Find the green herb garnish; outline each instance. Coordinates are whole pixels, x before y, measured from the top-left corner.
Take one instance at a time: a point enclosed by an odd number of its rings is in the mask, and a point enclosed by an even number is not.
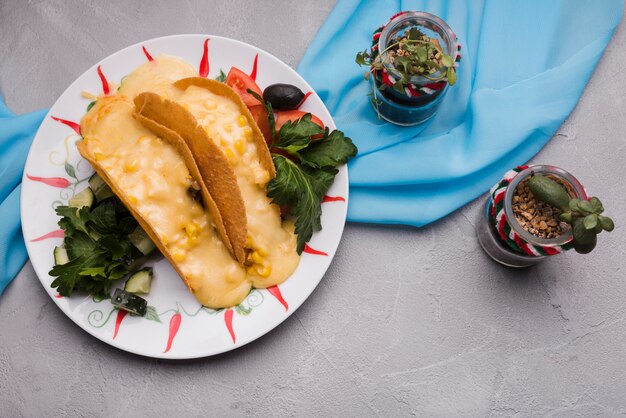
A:
[[[267,196],[271,198],[272,202],[283,207],[288,207],[295,220],[295,232],[298,236],[297,251],[301,255],[305,245],[311,238],[314,231],[321,230],[321,201],[332,184],[340,166],[356,155],[358,151],[352,140],[338,130],[330,132],[328,128],[322,128],[312,121],[312,116],[309,112],[297,120],[287,122],[276,132],[272,106],[256,93],[248,88],[247,92],[255,97],[267,109],[270,131],[272,135],[270,149],[277,175],[267,185]],[[292,159],[275,152],[279,150],[288,154]]]
[[[285,123],[277,134],[273,149],[283,150],[293,157],[296,161],[273,152],[272,155],[277,174],[267,185],[268,196],[276,204],[289,207],[295,219],[295,231],[298,236],[296,252],[301,253],[306,243],[311,239],[313,232],[321,229],[321,201],[333,182],[338,171],[337,167],[345,163],[357,154],[357,147],[341,131],[335,130],[329,133],[328,127],[324,130],[311,121],[311,114],[306,114],[299,120]],[[321,139],[312,140],[311,137],[323,134]]]
[[[110,288],[114,281],[124,277],[129,271],[129,265],[143,255],[130,243],[128,236],[138,226],[137,222],[128,211],[116,212],[116,198],[110,198],[91,207],[85,206],[79,209],[67,206],[58,206],[55,211],[61,218],[58,223],[65,233],[64,245],[70,262],[55,265],[49,273],[55,278],[51,285],[63,296],[71,296],[73,291],[83,291],[99,298],[108,298]]]

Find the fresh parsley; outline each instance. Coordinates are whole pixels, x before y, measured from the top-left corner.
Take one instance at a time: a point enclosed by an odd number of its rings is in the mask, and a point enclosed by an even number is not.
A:
[[[108,298],[110,288],[114,281],[128,274],[131,264],[143,255],[130,242],[128,235],[138,227],[137,222],[115,197],[95,204],[90,208],[86,206],[79,209],[68,206],[58,206],[55,211],[61,218],[58,223],[65,233],[64,246],[70,262],[55,265],[48,274],[55,278],[51,285],[63,296],[70,296],[73,291],[83,291],[99,298]]]
[[[340,166],[356,155],[358,151],[353,142],[340,131],[336,130],[329,132],[328,128],[324,129],[312,122],[312,115],[308,113],[298,120],[285,123],[275,135],[275,140],[271,149],[277,176],[267,184],[267,195],[278,205],[288,207],[295,220],[295,232],[297,236],[297,252],[301,254],[306,243],[311,239],[313,232],[321,230],[322,199],[332,184]],[[286,153],[292,158],[276,153],[277,149]]]

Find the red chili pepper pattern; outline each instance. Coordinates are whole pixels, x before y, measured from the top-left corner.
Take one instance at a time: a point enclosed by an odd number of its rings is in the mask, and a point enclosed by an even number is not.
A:
[[[146,46],[142,46],[142,48],[143,52],[148,60],[149,61],[153,61],[153,57],[150,54],[145,47]]]
[[[206,78],[208,76],[209,72],[208,48],[208,43],[210,39],[208,38],[204,40],[203,49],[203,53],[200,64],[199,69],[199,75]]]
[[[172,316],[170,320],[169,329],[169,334],[167,344],[164,353],[169,352],[172,346],[173,341],[177,334],[180,327],[182,317],[181,316],[180,312],[175,312]]]
[[[50,186],[61,188],[67,188],[70,184],[69,180],[59,177],[44,177],[32,176],[27,173],[27,178],[33,181],[41,182]]]
[[[119,309],[117,314],[114,331],[113,338],[114,339],[115,339],[119,331],[120,326],[123,320],[128,313],[127,311]]]
[[[79,135],[81,135],[80,125],[78,123],[63,119],[53,116],[51,116],[52,119],[65,125],[71,128]]]
[[[101,68],[100,64],[97,68],[97,72],[102,84],[102,88],[104,95],[108,95],[110,91],[109,85],[107,80],[101,69]]]
[[[233,320],[233,310],[231,309],[226,309],[224,313],[224,318],[226,326],[229,332],[232,339],[233,343],[236,343],[236,337],[234,331],[232,322]]]
[[[258,57],[258,53],[257,53],[254,59],[252,73],[251,71],[250,77],[252,80],[256,80],[257,73]]]
[[[333,202],[342,201],[340,202],[345,202],[345,198],[340,196],[331,196],[325,195],[323,198],[322,203]]]
[[[316,255],[328,256],[329,255],[325,252],[317,250],[311,247],[307,244],[305,244],[304,252],[307,253],[311,254]]]
[[[273,296],[284,306],[286,312],[289,309],[288,304],[283,297],[281,292],[278,286],[274,285],[275,286],[268,287],[267,289],[269,293]]]
[[[297,108],[301,107],[307,99],[308,97],[312,95],[312,91],[306,92],[303,98],[299,104],[298,103]]]
[[[37,242],[52,238],[64,238],[64,231],[61,229],[57,230],[55,230],[36,238],[29,240],[32,242]]]

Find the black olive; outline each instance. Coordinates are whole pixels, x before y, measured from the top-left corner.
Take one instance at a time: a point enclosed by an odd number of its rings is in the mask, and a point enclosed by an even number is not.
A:
[[[279,83],[268,86],[263,92],[263,99],[271,104],[273,109],[280,110],[289,110],[296,109],[304,98],[304,93],[297,87],[293,85]]]

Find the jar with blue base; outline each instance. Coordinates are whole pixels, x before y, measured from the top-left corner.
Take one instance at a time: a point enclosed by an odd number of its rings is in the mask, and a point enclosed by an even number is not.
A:
[[[371,50],[357,54],[357,63],[371,66],[368,75],[372,89],[370,100],[378,116],[382,119],[400,126],[412,126],[425,123],[436,114],[450,86],[455,85],[457,68],[460,57],[460,46],[453,31],[442,19],[429,13],[416,11],[408,11],[397,14],[386,24],[377,29],[373,34]]]

